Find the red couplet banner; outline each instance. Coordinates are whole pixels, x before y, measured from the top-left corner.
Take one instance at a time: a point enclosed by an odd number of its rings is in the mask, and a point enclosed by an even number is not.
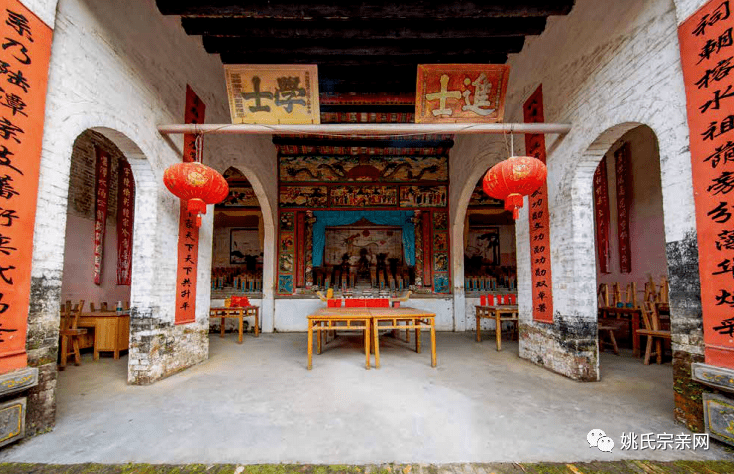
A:
[[[117,285],[131,285],[132,250],[135,194],[134,180],[130,164],[125,160],[120,160],[118,170],[117,224],[117,239],[118,245],[117,252],[118,256],[117,271]]]
[[[620,273],[631,273],[630,216],[632,197],[631,153],[629,143],[624,143],[623,146],[614,153],[615,159],[616,190],[617,198],[617,211]]]
[[[102,267],[104,252],[104,245],[108,205],[110,174],[110,167],[111,159],[108,153],[99,147],[95,146],[96,161],[95,174],[95,217],[94,240],[94,282],[97,286],[101,284]]]
[[[53,31],[17,0],[0,0],[0,35],[3,39],[0,62],[3,66],[0,72],[0,374],[26,366],[27,360],[25,349],[28,317],[34,230],[47,85],[48,69]]]
[[[535,321],[553,323],[553,310],[549,221],[547,185],[545,182],[541,188],[529,197],[529,209],[530,247],[532,280],[533,298],[533,317]],[[525,123],[544,123],[542,93],[542,86],[539,86],[523,105]],[[545,163],[546,159],[545,139],[543,134],[530,135],[526,133],[525,137],[526,153]]]
[[[610,254],[609,243],[610,217],[608,186],[608,178],[606,157],[603,157],[594,174],[594,205],[595,213],[597,253],[600,269],[602,273],[609,273]]]
[[[177,284],[175,324],[183,324],[195,321],[197,272],[198,266],[198,244],[199,230],[195,224],[195,216],[187,211],[187,204],[184,200],[180,204]],[[185,123],[203,123],[205,115],[205,104],[200,100],[191,87],[187,85],[186,98]],[[194,162],[197,153],[195,135],[187,134],[184,138],[183,162]]]
[[[687,102],[694,196],[695,201],[705,350],[705,363],[734,369],[734,218],[734,118],[734,63],[732,59],[734,52],[733,30],[734,26],[734,13],[729,1],[716,0],[708,3],[678,28]]]

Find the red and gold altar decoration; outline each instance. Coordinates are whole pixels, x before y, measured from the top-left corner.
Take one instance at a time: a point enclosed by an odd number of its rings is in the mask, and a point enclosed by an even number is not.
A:
[[[171,193],[183,200],[187,200],[187,211],[196,214],[196,228],[201,226],[201,214],[206,214],[206,205],[219,203],[227,197],[229,190],[228,184],[223,176],[212,168],[198,162],[190,162],[186,163],[178,163],[165,170],[164,177],[164,183]]]
[[[527,156],[514,156],[495,165],[487,172],[483,181],[483,191],[492,198],[505,200],[505,210],[512,211],[515,221],[519,216],[519,210],[523,205],[523,196],[529,195],[537,190],[545,181],[547,174],[546,166],[538,159]]]

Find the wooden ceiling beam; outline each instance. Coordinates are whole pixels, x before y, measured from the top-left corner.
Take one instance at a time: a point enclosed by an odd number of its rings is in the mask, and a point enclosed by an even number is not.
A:
[[[326,140],[322,138],[309,138],[282,136],[274,135],[272,141],[274,145],[285,145],[310,146],[319,147],[317,146],[360,148],[441,148],[450,149],[454,144],[454,140],[415,140],[401,139],[397,140],[383,139],[330,139]]]
[[[416,20],[399,19],[365,20],[281,20],[250,18],[239,18],[183,17],[180,22],[188,35],[225,36],[270,39],[282,38],[291,40],[312,39],[362,40],[397,39],[418,39],[423,40],[440,38],[447,39],[476,39],[508,36],[539,35],[545,29],[546,17],[515,18],[511,17],[497,18],[432,19]]]
[[[255,38],[235,37],[203,36],[204,49],[209,53],[241,53],[246,54],[250,51],[255,51],[259,54],[266,55],[325,56],[341,56],[358,55],[363,58],[377,56],[460,55],[458,56],[483,55],[494,53],[519,53],[524,45],[524,36],[517,36],[475,39],[470,41],[465,39],[397,40],[331,40],[285,39],[281,38],[265,40]]]
[[[392,0],[383,0],[331,2],[318,1],[312,2],[285,0],[256,1],[214,0],[156,0],[160,12],[165,15],[200,16],[220,17],[225,16],[236,16],[256,18],[293,19],[328,18],[397,19],[476,18],[511,17],[530,17],[568,14],[573,6],[575,0],[508,0],[466,1],[460,0],[446,1],[426,0],[410,2],[396,2]]]
[[[507,54],[472,54],[468,55],[458,54],[402,55],[371,56],[359,55],[309,56],[301,54],[294,54],[288,51],[279,51],[278,53],[264,54],[259,50],[253,53],[221,53],[221,59],[224,64],[316,64],[320,66],[335,67],[345,67],[360,66],[368,68],[381,68],[385,78],[389,79],[391,69],[396,67],[400,69],[407,67],[416,68],[418,64],[447,64],[451,63],[470,64],[502,64],[506,62]]]

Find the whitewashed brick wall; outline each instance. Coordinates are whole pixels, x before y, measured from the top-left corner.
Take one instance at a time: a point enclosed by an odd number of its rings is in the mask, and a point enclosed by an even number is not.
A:
[[[205,53],[199,37],[188,37],[181,28],[179,18],[160,16],[153,0],[125,1],[61,0],[58,6],[52,50],[43,145],[32,276],[35,303],[29,316],[29,335],[43,333],[46,344],[37,348],[39,358],[55,345],[54,328],[58,328],[58,291],[62,277],[65,221],[71,151],[74,140],[87,129],[94,129],[113,141],[131,162],[137,187],[131,303],[133,309],[129,373],[130,383],[149,383],[206,358],[211,264],[212,208],[206,216],[200,234],[196,324],[173,326],[174,317],[179,201],[161,184],[164,168],[181,160],[182,136],[163,137],[156,131],[159,124],[183,122],[186,83],[190,84],[207,105],[207,123],[225,123],[229,121],[223,70],[218,57]],[[241,169],[252,183],[265,213],[266,241],[273,242],[273,217],[275,210],[269,200],[276,195],[275,150],[269,137],[206,137],[205,161],[221,171],[232,165]],[[273,248],[266,249],[266,273],[271,281],[264,289],[263,321],[272,321],[272,275],[274,267]]]
[[[511,72],[505,122],[522,122],[522,103],[542,82],[546,122],[568,122],[574,126],[570,134],[560,138],[547,135],[552,264],[555,322],[552,326],[534,323],[531,316],[530,260],[528,242],[527,206],[517,224],[518,260],[518,279],[521,320],[527,332],[521,343],[521,355],[571,377],[586,379],[597,379],[595,277],[592,202],[592,177],[599,160],[612,144],[627,131],[640,124],[646,124],[656,133],[660,149],[666,240],[668,244],[695,239],[694,213],[684,92],[676,27],[676,12],[671,1],[626,0],[615,2],[579,0],[568,17],[551,17],[543,35],[528,38],[522,53],[510,57]],[[502,137],[464,137],[458,138],[451,155],[452,204],[454,275],[463,275],[461,232],[466,205],[474,183],[493,164],[507,156]],[[463,284],[458,278],[455,283],[457,300],[463,296]],[[524,141],[521,137],[514,142],[517,153],[522,151]],[[697,343],[683,348],[688,351],[701,350]],[[465,305],[456,303],[455,310],[460,311]]]

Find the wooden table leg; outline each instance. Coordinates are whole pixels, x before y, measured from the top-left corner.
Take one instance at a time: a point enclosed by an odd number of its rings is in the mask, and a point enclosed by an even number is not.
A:
[[[481,322],[480,309],[476,307],[476,315],[475,313],[476,319],[476,338],[477,342],[481,342]]]
[[[313,350],[312,347],[313,343],[312,338],[312,327],[313,323],[309,318],[307,326],[307,370],[312,370],[312,354]]]
[[[432,364],[431,362],[432,367],[436,367],[437,363],[436,359],[436,355],[435,320],[435,316],[430,318],[431,344],[431,350]]]
[[[255,325],[255,337],[259,337],[260,332],[259,325],[259,307],[256,307],[254,311]]]
[[[379,369],[380,367],[379,343],[378,326],[378,319],[373,317],[373,337],[374,345],[375,363],[375,367]]]
[[[64,370],[66,366],[67,361],[68,349],[68,336],[62,335],[61,338],[61,354],[59,370]]]
[[[243,322],[245,309],[241,309],[239,312],[239,332],[238,343],[242,345],[243,339]]]
[[[408,329],[406,329],[406,343],[410,343],[410,330]],[[409,322],[406,322],[406,326],[408,323]]]
[[[371,344],[370,331],[370,319],[368,318],[364,320],[365,331],[364,332],[365,355],[366,357],[366,369],[369,370],[371,365],[370,360],[370,348]]]
[[[323,321],[316,323],[317,328],[316,326],[317,335],[316,333],[317,353],[319,356],[322,352],[322,336],[323,330],[321,329],[325,326]]]
[[[497,351],[501,351],[501,328],[500,311],[495,309],[496,334],[496,347]]]
[[[418,327],[416,327],[415,330],[416,348],[416,352],[420,354],[421,352],[421,329]],[[418,326],[418,324],[413,319],[412,323],[414,326]]]
[[[220,337],[223,338],[225,333],[225,317],[222,317],[221,320],[221,324]]]
[[[640,329],[640,316],[638,312],[634,312],[631,316],[632,316],[631,322],[632,330],[632,336],[633,354],[636,358],[640,356],[640,351],[639,336],[636,330]]]

